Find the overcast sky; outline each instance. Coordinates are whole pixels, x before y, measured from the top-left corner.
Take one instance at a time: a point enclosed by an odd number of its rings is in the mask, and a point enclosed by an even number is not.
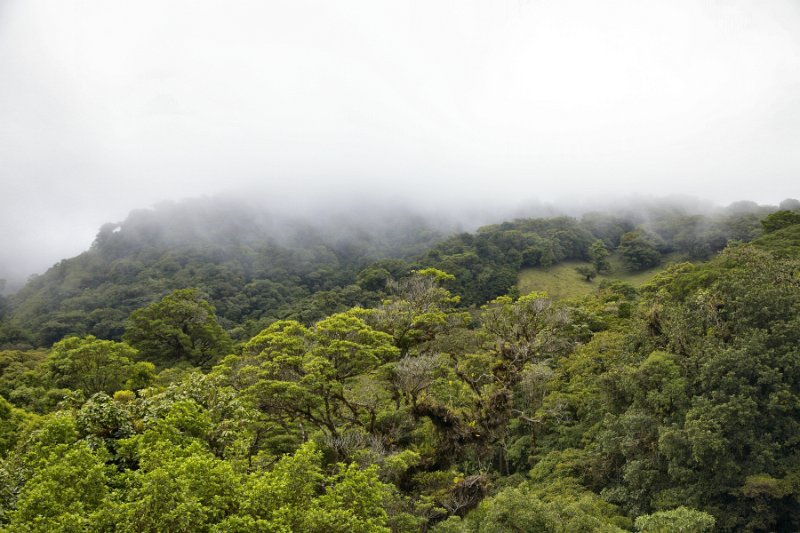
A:
[[[343,198],[420,199],[429,206],[466,202],[558,201],[568,197],[685,194],[725,203],[743,198],[769,204],[800,195],[800,8],[798,0],[708,1],[477,0],[341,1],[0,0],[0,278],[36,270],[87,248],[101,223],[122,220],[129,211],[163,200],[256,189],[285,205],[304,194],[333,201]]]

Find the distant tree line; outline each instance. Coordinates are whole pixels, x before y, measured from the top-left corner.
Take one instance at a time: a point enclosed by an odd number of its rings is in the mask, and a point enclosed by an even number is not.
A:
[[[791,210],[778,211],[762,228],[761,219],[775,209],[738,203],[712,216],[688,215],[678,208],[614,214],[592,213],[576,218],[520,219],[445,238],[419,218],[404,219],[386,227],[370,229],[352,221],[324,228],[306,223],[266,220],[263,215],[224,204],[192,202],[133,212],[123,224],[108,224],[101,228],[91,249],[75,258],[63,260],[0,304],[0,347],[49,346],[67,335],[92,335],[103,339],[120,340],[130,313],[176,289],[195,288],[213,305],[223,328],[236,340],[246,339],[273,321],[290,318],[309,325],[327,315],[356,305],[373,306],[387,296],[387,285],[421,268],[434,267],[456,275],[448,288],[460,297],[460,306],[478,306],[498,296],[515,293],[518,275],[522,268],[551,266],[566,260],[591,261],[598,273],[607,268],[607,251],[617,254],[628,269],[637,270],[659,265],[669,253],[703,261],[735,240],[746,242],[797,214]],[[590,280],[595,274],[588,270],[580,274]]]

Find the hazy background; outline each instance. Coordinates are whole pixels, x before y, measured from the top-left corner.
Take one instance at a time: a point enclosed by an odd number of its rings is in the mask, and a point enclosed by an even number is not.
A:
[[[102,222],[122,220],[130,210],[166,200],[228,192],[287,207],[302,202],[305,207],[404,203],[456,211],[467,205],[517,206],[525,203],[669,194],[697,196],[722,204],[741,199],[774,204],[800,190],[800,1],[710,1],[428,0],[396,1],[216,1],[0,0],[0,278],[22,277],[87,248]]]

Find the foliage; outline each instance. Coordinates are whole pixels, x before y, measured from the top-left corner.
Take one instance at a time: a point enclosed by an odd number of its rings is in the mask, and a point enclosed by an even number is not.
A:
[[[154,362],[173,364],[184,361],[197,366],[209,365],[213,361],[222,357],[231,350],[231,343],[226,333],[218,323],[211,305],[201,297],[197,289],[182,289],[173,292],[157,302],[132,312],[123,337],[127,343],[139,350],[141,356]]]
[[[54,453],[48,456],[46,462],[34,470],[17,497],[15,510],[9,514],[10,521],[32,531],[79,531],[84,529],[89,523],[91,513],[98,508],[108,493],[109,468],[104,464],[103,450],[93,450],[85,443],[78,443],[65,450],[63,455]]]
[[[590,282],[597,276],[598,272],[597,268],[593,265],[582,265],[575,268],[575,270],[581,277],[585,278],[585,281]]]
[[[597,272],[604,272],[609,270],[610,266],[608,262],[608,257],[610,254],[602,240],[598,239],[592,243],[588,251],[591,261]]]
[[[47,365],[55,385],[60,387],[83,391],[88,396],[102,391],[111,394],[120,389],[138,389],[146,387],[154,379],[154,366],[147,362],[133,362],[138,356],[137,351],[126,344],[112,341],[99,340],[90,335],[84,338],[70,337],[56,343],[48,355]]]
[[[657,247],[657,243],[653,236],[643,231],[639,230],[640,231],[630,232],[623,235],[620,242],[619,251],[624,262],[629,269],[634,270],[642,270],[657,265],[660,261],[661,257]]]
[[[46,367],[47,354],[43,351],[21,350],[6,350],[0,352],[0,394],[17,406],[39,412],[53,407],[48,391],[49,386]]]
[[[268,214],[239,203],[200,199],[158,205],[155,209],[134,211],[121,223],[102,226],[90,250],[58,263],[9,298],[9,311],[0,324],[0,347],[48,346],[68,335],[93,335],[102,339],[120,340],[130,312],[157,301],[174,290],[198,286],[218,313],[223,327],[231,329],[238,340],[245,340],[276,319],[293,318],[308,324],[358,304],[378,303],[380,296],[373,292],[381,283],[363,278],[358,285],[357,274],[372,264],[399,278],[410,268],[402,261],[397,265],[392,260],[417,255],[442,238],[439,232],[417,217],[404,217],[394,221],[389,212],[380,220],[370,220],[362,214],[333,223],[319,222],[314,224],[295,218]]]
[[[752,243],[761,248],[769,251],[778,257],[787,258],[800,258],[800,224],[795,224],[764,234],[757,239]]]
[[[299,298],[296,317],[239,315],[238,324],[226,310],[220,320],[199,289],[179,289],[154,302],[140,301],[121,342],[88,335],[57,338],[50,350],[11,349],[0,352],[0,529],[11,531],[587,531],[741,531],[796,531],[799,527],[800,459],[800,264],[794,252],[797,223],[765,234],[753,244],[732,244],[708,261],[670,265],[639,288],[604,278],[590,295],[558,301],[541,292],[496,294],[520,267],[572,257],[587,261],[600,250],[615,249],[609,263],[626,253],[640,261],[652,251],[706,258],[732,231],[752,231],[751,217],[726,227],[731,212],[713,220],[671,213],[645,220],[595,215],[581,219],[521,220],[454,237],[432,248],[421,264],[388,259],[302,281],[317,284],[314,303]],[[130,243],[106,227],[93,253],[124,260]],[[37,335],[54,336],[60,329],[45,321],[31,326]],[[337,306],[367,292],[374,298],[363,305]],[[328,282],[340,275],[359,284],[355,290]],[[244,342],[232,344],[221,324],[231,325]],[[266,276],[250,282],[281,292]],[[229,304],[242,292],[234,285],[227,300]],[[741,207],[748,217],[763,214]]]
[[[673,510],[657,512],[651,515],[644,515],[637,518],[635,523],[637,531],[645,533],[660,533],[683,532],[700,533],[713,531],[715,521],[714,517],[706,513],[684,507],[679,507]]]
[[[236,341],[244,341],[276,320],[294,319],[307,326],[329,315],[359,305],[371,308],[385,298],[388,285],[407,276],[410,271],[434,267],[456,276],[446,287],[461,298],[461,306],[478,306],[500,295],[513,293],[521,268],[554,266],[564,261],[591,261],[602,274],[606,270],[603,248],[614,253],[626,233],[645,233],[658,242],[658,254],[679,253],[689,258],[706,259],[732,240],[750,241],[761,233],[760,219],[775,208],[738,203],[712,216],[692,214],[679,207],[650,207],[611,214],[591,213],[579,219],[564,217],[523,219],[486,226],[473,233],[461,233],[447,237],[419,218],[382,213],[380,220],[363,215],[313,223],[289,217],[269,216],[245,205],[211,200],[190,200],[132,212],[124,222],[106,224],[100,229],[90,251],[60,262],[5,301],[0,297],[0,348],[47,347],[69,335],[121,340],[128,315],[176,290],[197,287],[217,312],[220,323]],[[629,252],[637,265],[659,263],[645,245]]]
[[[22,427],[29,418],[29,416],[24,410],[16,408],[4,398],[0,395],[0,457],[5,456],[9,450],[13,449],[20,434]]]
[[[765,233],[770,233],[793,225],[800,224],[800,212],[782,210],[773,213],[764,218],[761,223]]]

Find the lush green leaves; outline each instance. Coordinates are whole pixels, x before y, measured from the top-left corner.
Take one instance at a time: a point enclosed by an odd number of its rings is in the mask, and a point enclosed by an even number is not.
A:
[[[640,231],[630,232],[623,235],[618,249],[625,264],[630,270],[641,270],[658,265],[661,260],[661,256],[657,247],[657,242],[653,236],[643,231],[639,230]]]
[[[70,337],[55,344],[48,357],[48,367],[55,385],[60,387],[83,391],[87,396],[101,391],[110,394],[121,389],[139,389],[148,385],[154,379],[154,366],[147,362],[134,362],[138,357],[138,352],[127,344],[111,341],[99,340],[90,335],[84,338]]]
[[[714,517],[706,513],[684,507],[679,507],[673,510],[657,512],[651,515],[645,515],[641,516],[636,519],[636,530],[644,533],[671,533],[673,532],[700,533],[713,531],[715,521]]]
[[[639,290],[617,282],[603,283],[596,293],[574,302],[553,302],[542,293],[497,296],[481,308],[466,308],[454,291],[463,290],[469,304],[506,286],[505,274],[532,260],[539,264],[565,257],[602,260],[603,250],[617,245],[640,265],[650,251],[679,251],[698,258],[714,249],[723,226],[698,217],[668,217],[649,221],[649,235],[618,219],[589,217],[584,220],[516,221],[455,238],[431,252],[429,264],[452,266],[457,276],[423,265],[408,276],[408,263],[387,261],[359,270],[358,286],[335,286],[336,271],[306,278],[319,302],[301,310],[307,321],[264,316],[239,327],[237,336],[257,328],[260,332],[238,347],[231,344],[209,305],[196,290],[179,290],[133,313],[125,337],[132,345],[85,336],[59,339],[48,353],[13,349],[0,354],[0,433],[0,527],[12,531],[417,531],[621,531],[706,531],[712,530],[793,531],[798,525],[800,402],[800,266],[783,245],[794,225],[771,231],[755,245],[733,245],[707,263],[673,265]],[[384,286],[387,293],[367,306],[331,313],[322,310]],[[106,257],[126,255],[113,229],[106,228],[96,247]],[[226,289],[226,274],[208,271],[227,306],[237,298],[236,280]],[[279,295],[283,289],[264,277],[251,287],[253,296]],[[308,269],[329,252],[316,248],[311,235]],[[162,259],[164,271],[181,272],[180,257]],[[81,285],[65,265],[63,283]],[[146,357],[166,367],[158,376]],[[497,285],[486,280],[500,272]]]
[[[197,366],[207,365],[228,353],[232,347],[229,338],[217,321],[212,306],[194,289],[175,290],[158,302],[134,311],[131,315],[123,337],[126,342],[138,349],[142,357],[155,362],[173,364],[184,361]]]

